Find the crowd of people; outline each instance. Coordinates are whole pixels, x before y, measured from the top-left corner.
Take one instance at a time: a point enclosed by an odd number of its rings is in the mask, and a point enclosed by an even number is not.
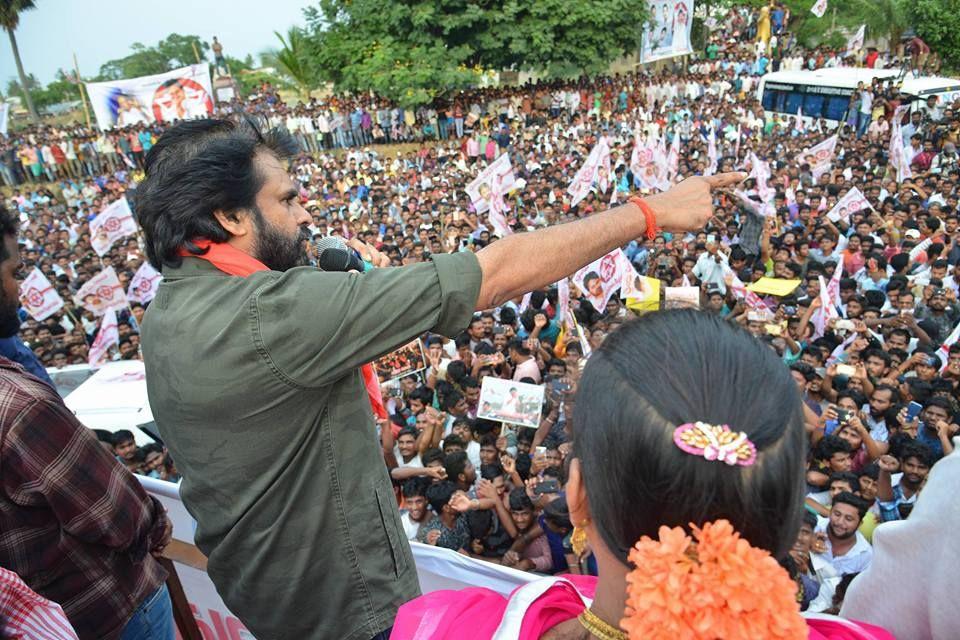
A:
[[[958,207],[960,105],[930,100],[911,104],[903,122],[893,123],[904,100],[895,81],[876,81],[853,92],[846,119],[838,124],[766,113],[754,94],[759,76],[784,67],[899,66],[894,55],[875,51],[804,50],[792,41],[782,9],[764,46],[755,46],[757,14],[737,8],[715,26],[717,35],[690,62],[627,74],[458,92],[453,98],[411,110],[372,96],[336,96],[288,106],[272,88],[218,107],[219,113],[246,113],[291,131],[303,150],[291,164],[314,239],[333,234],[374,247],[396,267],[421,262],[433,254],[474,251],[498,240],[492,222],[473,208],[464,186],[495,158],[508,153],[518,181],[507,197],[507,223],[513,233],[574,220],[649,188],[632,160],[634,145],[660,140],[680,150],[668,180],[717,171],[750,171],[740,189],[719,195],[714,219],[698,234],[661,233],[622,247],[633,269],[668,286],[699,286],[701,310],[743,327],[787,366],[803,399],[808,442],[806,515],[785,565],[797,583],[803,610],[836,612],[849,582],[871,564],[873,532],[888,522],[907,518],[936,462],[952,452],[959,421],[960,344],[952,345],[960,318],[960,211]],[[565,495],[573,408],[581,373],[590,353],[637,313],[617,292],[597,307],[572,285],[567,318],[561,290],[554,286],[479,314],[461,336],[423,336],[428,368],[383,389],[390,418],[381,425],[381,446],[396,485],[406,537],[521,570],[548,573],[597,573],[593,555],[572,545],[573,524]],[[20,214],[24,270],[40,267],[67,305],[42,323],[25,316],[19,339],[46,368],[86,363],[99,319],[72,299],[79,288],[106,267],[113,267],[125,289],[145,258],[136,237],[118,243],[101,259],[92,250],[89,221],[118,197],[135,202],[145,156],[165,127],[157,123],[98,133],[81,126],[26,128],[0,139],[0,174],[8,188],[7,207]],[[480,389],[487,375],[546,386],[546,397],[538,428],[512,427],[477,417]],[[596,189],[574,206],[566,188],[600,136],[608,139],[614,176],[606,193]],[[160,447],[136,449],[128,432],[103,437],[131,471],[176,480],[174,463]],[[114,359],[139,359],[139,330],[145,305],[135,303],[118,315],[119,344]],[[746,295],[743,286],[765,277],[799,281],[787,295]],[[825,215],[855,187],[868,205],[835,221]],[[820,171],[806,152],[832,135],[839,136],[830,166]],[[718,368],[714,382],[733,385]],[[908,166],[894,166],[901,150]],[[384,144],[411,143],[383,152]]]

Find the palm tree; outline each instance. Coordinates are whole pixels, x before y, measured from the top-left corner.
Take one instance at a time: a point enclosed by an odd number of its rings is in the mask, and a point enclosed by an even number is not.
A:
[[[34,0],[0,0],[0,24],[8,33],[20,81],[27,108],[34,122],[39,122],[39,117],[32,101],[29,90],[30,85],[23,66],[14,32],[18,28],[20,13],[35,8]]]
[[[277,66],[279,71],[290,79],[298,88],[303,97],[308,97],[313,84],[313,76],[309,64],[309,59],[306,40],[303,31],[296,27],[290,27],[285,37],[281,33],[274,31],[282,46],[279,50],[271,52],[266,56],[269,61]]]

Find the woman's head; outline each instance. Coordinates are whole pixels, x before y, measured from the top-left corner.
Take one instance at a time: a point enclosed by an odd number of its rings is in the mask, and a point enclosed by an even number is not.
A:
[[[725,518],[753,545],[781,556],[794,542],[802,507],[805,458],[805,444],[800,397],[786,367],[754,338],[714,315],[690,310],[677,310],[647,315],[612,334],[590,358],[579,387],[574,423],[574,448],[578,463],[572,468],[568,497],[574,524],[580,524],[584,510],[573,495],[581,481],[593,527],[613,556],[625,563],[628,551],[641,536],[657,538],[659,526],[686,527]],[[757,449],[756,461],[748,466],[730,465],[685,452],[673,442],[677,426],[700,421],[745,433]]]

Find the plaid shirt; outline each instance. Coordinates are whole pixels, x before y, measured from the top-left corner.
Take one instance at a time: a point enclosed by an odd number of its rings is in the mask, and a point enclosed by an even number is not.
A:
[[[81,639],[107,640],[118,637],[135,609],[165,581],[166,573],[149,553],[162,539],[166,523],[166,513],[158,501],[148,496],[132,475],[108,453],[89,430],[79,423],[52,389],[11,361],[0,357],[0,565],[16,572],[34,591],[61,605]]]

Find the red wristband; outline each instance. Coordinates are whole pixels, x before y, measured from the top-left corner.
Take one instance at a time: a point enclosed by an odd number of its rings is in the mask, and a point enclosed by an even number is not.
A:
[[[652,209],[644,200],[637,196],[634,196],[628,199],[628,202],[635,204],[641,211],[645,217],[646,227],[645,238],[652,241],[660,231],[656,224],[656,218]]]

